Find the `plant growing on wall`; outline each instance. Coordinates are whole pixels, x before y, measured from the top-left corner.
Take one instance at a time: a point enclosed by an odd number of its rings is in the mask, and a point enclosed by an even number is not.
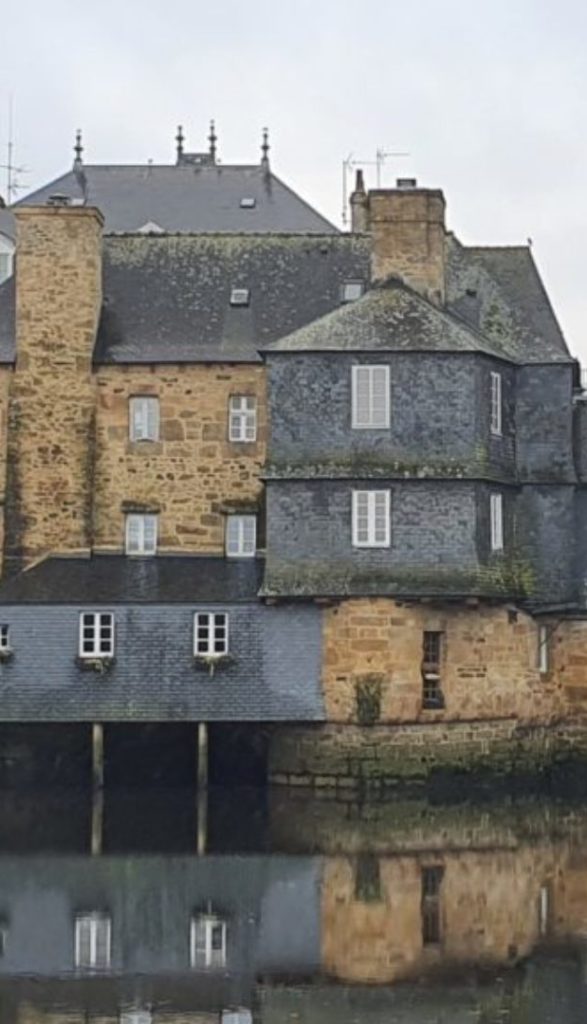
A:
[[[378,674],[367,674],[356,679],[355,684],[356,712],[358,722],[362,725],[372,725],[379,721],[381,716],[381,710],[382,692],[384,677]]]

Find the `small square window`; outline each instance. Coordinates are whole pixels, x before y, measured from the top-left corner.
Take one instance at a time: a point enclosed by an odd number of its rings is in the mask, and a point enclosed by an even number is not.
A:
[[[99,913],[79,914],[75,920],[75,964],[76,968],[97,969],[108,969],[111,965],[111,920],[108,915]]]
[[[194,655],[208,657],[221,656],[228,653],[228,615],[224,613],[201,612],[195,614],[194,627]]]
[[[126,555],[155,555],[157,547],[158,523],[158,516],[154,514],[132,514],[126,515],[125,544]]]
[[[256,552],[256,515],[228,515],[226,523],[226,554],[230,557],[254,557]]]
[[[129,433],[131,441],[159,441],[159,398],[148,396],[138,396],[130,399],[129,410]]]
[[[351,280],[343,283],[341,287],[341,303],[347,303],[355,301],[362,297],[364,290],[364,283],[360,280]]]
[[[246,288],[234,288],[231,290],[230,301],[231,306],[248,306],[250,301],[250,290]]]
[[[227,926],[225,921],[214,915],[207,914],[193,917],[191,922],[190,937],[190,962],[192,967],[211,969],[221,969],[226,967],[227,955]]]
[[[229,403],[229,440],[233,442],[248,443],[255,443],[257,434],[257,397],[244,395],[231,395]]]
[[[256,199],[253,197],[246,196],[248,197],[242,197],[240,201],[240,207],[244,209],[252,209],[256,207]]]

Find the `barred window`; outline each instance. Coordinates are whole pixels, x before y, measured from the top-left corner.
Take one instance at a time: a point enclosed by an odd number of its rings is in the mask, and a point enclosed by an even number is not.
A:
[[[206,656],[222,655],[228,653],[228,615],[224,613],[201,612],[195,614],[194,645],[194,654]]]
[[[112,657],[114,653],[114,617],[112,613],[106,612],[85,612],[80,614],[79,639],[79,654],[81,658],[106,657]]]

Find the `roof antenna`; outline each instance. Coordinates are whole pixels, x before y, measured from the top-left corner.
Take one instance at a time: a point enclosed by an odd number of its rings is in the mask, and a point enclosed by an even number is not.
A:
[[[215,121],[212,119],[210,122],[210,133],[208,137],[209,145],[209,152],[211,159],[212,163],[216,164],[217,144],[218,139],[215,130]]]
[[[262,157],[261,164],[267,171],[269,168],[269,155],[270,145],[268,140],[269,138],[268,128],[265,127],[263,130],[262,143]]]
[[[184,150],[183,146],[184,140],[183,128],[180,124],[177,129],[176,142],[176,150],[177,158],[176,163],[179,164],[183,156]]]
[[[74,169],[80,168],[83,162],[82,156],[83,152],[82,135],[81,129],[77,129],[75,139],[74,152],[75,156],[74,161]]]

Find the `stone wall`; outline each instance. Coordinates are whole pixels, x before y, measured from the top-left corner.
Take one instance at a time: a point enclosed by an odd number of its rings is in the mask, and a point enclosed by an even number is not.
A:
[[[159,551],[221,554],[224,550],[225,513],[242,509],[262,512],[260,473],[265,458],[266,418],[264,372],[262,366],[243,364],[189,364],[151,367],[127,366],[101,366],[97,372],[98,393],[94,498],[94,547],[98,550],[123,550],[124,541],[124,514],[128,509],[159,512]],[[160,442],[129,441],[129,398],[138,395],[154,395],[160,399]],[[229,397],[234,394],[252,395],[257,397],[257,442],[235,443],[228,440]]]
[[[21,207],[16,211],[18,235],[18,265],[16,279],[16,320],[17,364],[10,383],[8,414],[7,491],[5,551],[7,566],[16,568],[50,551],[88,551],[91,544],[92,471],[95,400],[91,363],[101,301],[101,214],[90,207]]]

